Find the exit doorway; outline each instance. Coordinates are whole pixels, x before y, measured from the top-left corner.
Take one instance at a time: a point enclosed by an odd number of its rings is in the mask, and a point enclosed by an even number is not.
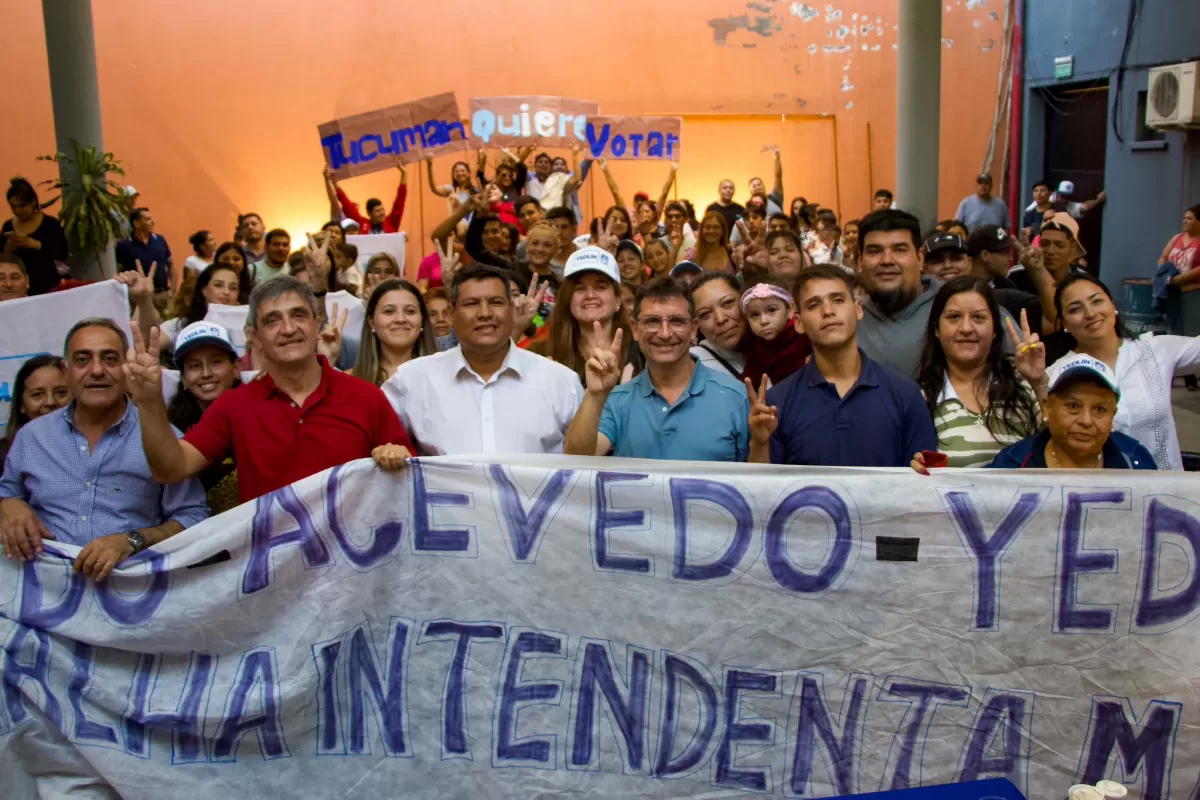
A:
[[[1104,187],[1105,164],[1108,122],[1108,87],[1107,78],[1096,81],[1046,87],[1039,90],[1045,109],[1045,118],[1042,175],[1054,191],[1062,180],[1071,181],[1076,186],[1073,199],[1080,202],[1094,198]],[[1105,208],[1102,204],[1080,219],[1080,242],[1087,251],[1087,263],[1094,274],[1100,275],[1102,244],[1102,215]]]

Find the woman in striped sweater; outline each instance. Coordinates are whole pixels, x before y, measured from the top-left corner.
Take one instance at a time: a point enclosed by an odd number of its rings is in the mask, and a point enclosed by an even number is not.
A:
[[[989,283],[973,276],[961,276],[946,283],[934,298],[926,330],[925,343],[917,377],[937,430],[939,451],[947,456],[945,467],[985,467],[1001,449],[1038,432],[1043,421],[1037,399],[1045,394],[1045,350],[1037,335],[1030,332],[1024,312],[1020,337],[1008,322],[1013,340],[1018,342],[1016,359],[1010,359],[1004,352],[1005,338],[998,305]],[[923,473],[927,465],[922,454],[917,453],[912,462],[913,469]]]

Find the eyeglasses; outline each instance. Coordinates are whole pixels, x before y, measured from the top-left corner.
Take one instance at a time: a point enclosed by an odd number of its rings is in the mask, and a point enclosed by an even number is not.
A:
[[[660,330],[665,322],[669,332],[679,333],[686,332],[690,327],[692,321],[690,317],[680,316],[673,316],[666,318],[655,316],[648,316],[637,319],[636,323],[642,330],[647,332]]]

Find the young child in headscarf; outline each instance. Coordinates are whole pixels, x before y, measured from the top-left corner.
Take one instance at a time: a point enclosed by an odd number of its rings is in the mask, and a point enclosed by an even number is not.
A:
[[[747,338],[745,365],[743,374],[755,387],[759,386],[762,376],[767,375],[772,385],[777,385],[804,365],[811,352],[811,345],[807,336],[799,333],[795,327],[795,305],[792,295],[782,283],[772,278],[756,284],[745,291],[741,299],[742,311],[752,335]]]

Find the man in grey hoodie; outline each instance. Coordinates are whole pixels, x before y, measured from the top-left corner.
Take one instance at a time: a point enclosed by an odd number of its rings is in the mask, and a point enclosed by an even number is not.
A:
[[[868,293],[863,300],[864,315],[857,332],[859,346],[870,358],[893,368],[907,376],[915,376],[924,344],[924,337],[933,298],[943,284],[929,275],[923,275],[924,257],[922,249],[920,224],[916,217],[906,212],[893,209],[883,209],[864,216],[859,229],[859,278]],[[1005,346],[1012,353],[1013,342],[1007,341]],[[1012,319],[1003,309],[1004,319]],[[1002,319],[1002,329],[1008,331]]]

